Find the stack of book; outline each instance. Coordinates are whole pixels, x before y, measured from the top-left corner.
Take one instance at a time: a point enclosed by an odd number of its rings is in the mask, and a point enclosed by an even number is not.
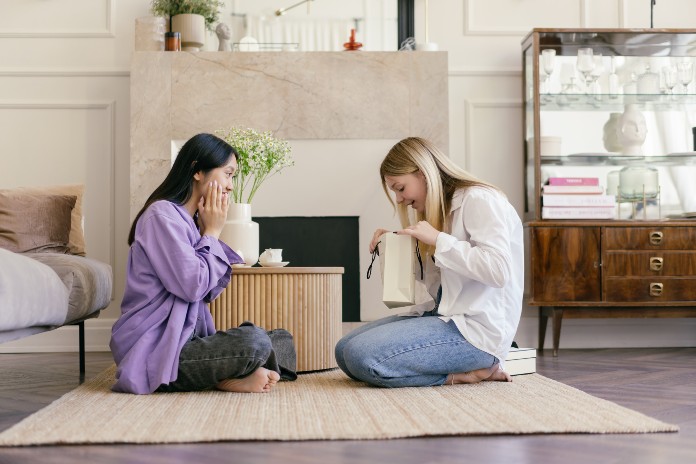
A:
[[[536,349],[532,348],[513,348],[510,349],[504,365],[504,370],[511,376],[535,373],[536,371]]]
[[[542,186],[542,219],[612,219],[616,217],[616,199],[614,195],[605,195],[603,187],[599,185],[599,177],[551,177],[546,185]]]

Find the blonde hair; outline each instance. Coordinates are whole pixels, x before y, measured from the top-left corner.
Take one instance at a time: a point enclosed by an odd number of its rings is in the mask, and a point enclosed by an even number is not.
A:
[[[429,222],[436,230],[445,231],[445,221],[450,209],[454,192],[458,189],[476,186],[499,190],[498,188],[475,177],[455,164],[430,141],[417,137],[409,137],[395,144],[390,150],[380,165],[380,175],[383,189],[389,200],[399,216],[402,227],[406,227],[422,220]],[[417,173],[423,173],[426,185],[426,195],[424,213],[415,212],[414,217],[410,217],[408,207],[403,204],[395,204],[390,194],[385,178],[387,176],[399,176]],[[426,246],[422,248],[428,254],[434,253],[434,246]]]

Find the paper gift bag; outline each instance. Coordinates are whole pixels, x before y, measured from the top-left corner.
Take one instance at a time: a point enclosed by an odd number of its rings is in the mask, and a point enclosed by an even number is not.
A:
[[[399,235],[392,233],[387,233],[381,236],[378,246],[380,261],[380,266],[383,285],[383,301],[388,308],[395,308],[415,304],[415,282],[414,267],[416,244],[415,238],[405,235]]]

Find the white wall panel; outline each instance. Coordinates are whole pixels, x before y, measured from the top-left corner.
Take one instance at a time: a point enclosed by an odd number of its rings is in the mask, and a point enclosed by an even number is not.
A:
[[[9,188],[22,186],[35,187],[73,183],[85,184],[84,206],[84,221],[85,237],[89,256],[115,266],[113,247],[114,201],[113,175],[114,149],[113,141],[114,102],[4,102],[0,101],[0,150],[3,154],[0,187]]]
[[[0,37],[104,37],[113,36],[113,16],[114,0],[3,0],[0,18]]]
[[[694,11],[696,4],[693,0],[661,0],[656,2],[653,8],[653,27],[658,28],[696,28],[696,23],[694,19]],[[641,0],[619,0],[621,9],[623,26],[631,28],[650,28],[650,2]]]
[[[523,34],[536,27],[584,27],[586,23],[585,12],[585,0],[498,0],[494,1],[486,0],[464,0],[464,34],[516,35]]]
[[[620,6],[621,0],[585,0],[585,17],[586,27],[591,28],[611,28],[622,27],[621,22],[622,18]]]
[[[465,169],[481,179],[491,182],[505,192],[509,199],[520,215],[523,211],[523,186],[521,173],[523,169],[523,157],[521,152],[520,143],[522,139],[522,112],[521,103],[517,101],[473,101],[467,102],[466,117],[466,133],[467,157]]]

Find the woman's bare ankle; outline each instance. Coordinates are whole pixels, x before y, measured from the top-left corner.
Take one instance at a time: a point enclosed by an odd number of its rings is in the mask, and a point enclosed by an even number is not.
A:
[[[499,364],[496,364],[489,368],[484,368],[466,372],[449,374],[446,380],[445,384],[471,384],[483,381],[505,381],[509,382],[512,381],[511,376],[501,369]]]

